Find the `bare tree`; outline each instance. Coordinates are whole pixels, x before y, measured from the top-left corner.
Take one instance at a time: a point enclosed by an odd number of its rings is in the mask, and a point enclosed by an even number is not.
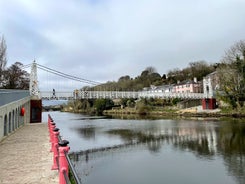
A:
[[[219,66],[217,70],[220,81],[219,80],[220,86],[220,91],[222,92],[220,96],[223,100],[229,103],[234,108],[240,108],[245,100],[245,41],[239,41],[226,51],[225,55],[222,60],[222,62]]]
[[[3,84],[2,85],[3,79],[3,75],[7,62],[7,55],[6,51],[7,49],[6,42],[4,38],[4,36],[3,36],[1,37],[0,38],[0,88],[1,88]]]
[[[229,49],[225,52],[225,56],[224,57],[222,60],[222,62],[227,64],[231,64],[239,60],[243,60],[244,62],[245,56],[245,40],[242,40],[236,43]]]
[[[10,66],[4,73],[4,88],[9,89],[28,89],[29,87],[29,73],[22,69],[23,65],[22,63],[18,62],[16,62],[16,63]]]

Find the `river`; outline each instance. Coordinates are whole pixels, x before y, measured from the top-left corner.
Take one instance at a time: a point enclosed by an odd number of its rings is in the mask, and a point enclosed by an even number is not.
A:
[[[75,165],[78,174],[83,184],[245,184],[245,122],[240,120],[195,120],[151,119],[125,119],[98,117],[93,117],[79,114],[56,112],[43,112],[43,121],[47,120],[47,113],[51,115],[60,131],[62,138],[69,141],[70,151],[70,156]]]

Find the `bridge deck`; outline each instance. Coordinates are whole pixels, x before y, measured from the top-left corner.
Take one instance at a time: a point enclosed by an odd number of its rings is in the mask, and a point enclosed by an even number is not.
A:
[[[43,184],[52,183],[58,183],[58,171],[51,171],[52,163],[52,153],[49,152],[50,148],[47,124],[42,123],[40,124],[36,124],[26,125],[22,127],[17,131],[5,139],[0,143],[0,183],[3,184],[31,183],[39,183]]]
[[[206,97],[207,97],[207,95],[203,93],[185,93],[161,92],[141,91],[135,92],[137,91],[87,91],[67,92],[58,92],[54,93],[50,91],[44,91],[39,93],[43,100],[44,99],[91,99],[108,98],[112,99],[125,98],[170,98],[191,99],[202,99]]]

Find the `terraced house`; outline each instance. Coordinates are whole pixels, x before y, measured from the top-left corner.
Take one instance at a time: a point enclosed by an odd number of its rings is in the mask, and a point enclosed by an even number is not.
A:
[[[173,86],[172,92],[179,93],[203,93],[203,82],[197,81],[197,79],[195,78],[192,80],[188,80],[180,82],[179,82]]]

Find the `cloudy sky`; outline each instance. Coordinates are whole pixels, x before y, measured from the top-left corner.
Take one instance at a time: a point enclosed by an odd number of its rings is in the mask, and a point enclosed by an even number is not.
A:
[[[129,75],[133,78],[139,75],[146,67],[151,66],[155,67],[160,75],[165,73],[174,68],[185,68],[189,62],[204,60],[210,63],[218,62],[223,56],[225,51],[236,42],[245,39],[245,0],[239,0],[117,0],[0,0],[0,35],[4,35],[7,44],[8,66],[17,61],[21,61],[25,65],[30,63],[35,59],[39,64],[79,77],[100,82],[117,81],[120,76]],[[51,84],[52,78],[39,71],[38,79],[42,82],[48,78]],[[46,84],[41,82],[42,87]]]

